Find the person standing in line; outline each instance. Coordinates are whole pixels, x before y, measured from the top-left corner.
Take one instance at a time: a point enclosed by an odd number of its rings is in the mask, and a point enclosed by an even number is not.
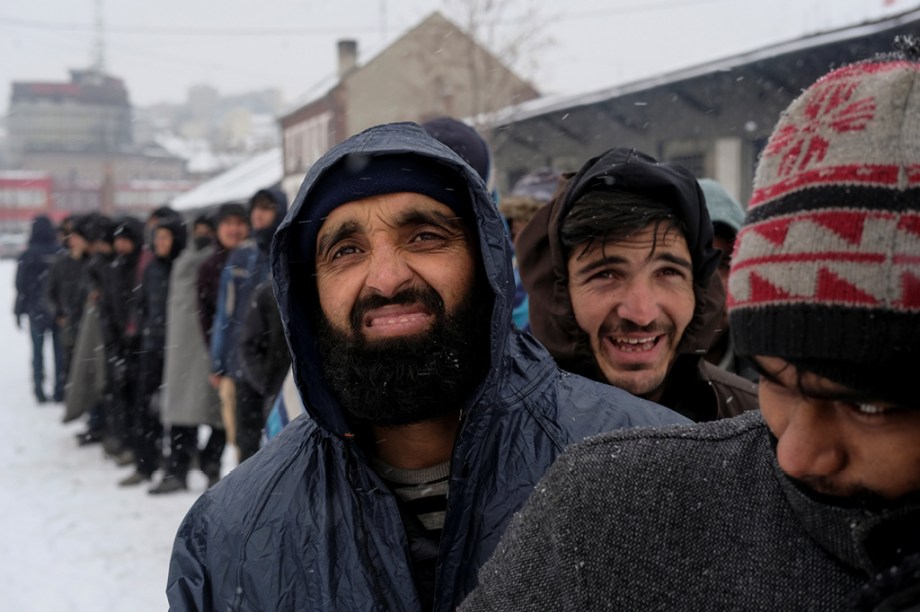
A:
[[[74,233],[80,233],[90,243],[90,256],[84,279],[87,289],[86,300],[80,322],[70,376],[71,384],[65,399],[65,413],[62,421],[66,423],[88,414],[87,428],[76,435],[78,445],[83,446],[102,442],[106,429],[106,413],[104,404],[108,401],[107,365],[101,315],[103,283],[109,269],[115,258],[113,243],[115,226],[111,219],[97,213],[89,213],[74,228]]]
[[[517,239],[517,253],[522,279],[531,299],[530,322],[534,335],[546,346],[562,368],[624,389],[633,394],[668,407],[697,422],[729,417],[757,408],[756,385],[706,362],[703,357],[714,339],[723,317],[725,293],[716,271],[721,254],[713,246],[713,229],[699,183],[688,170],[676,163],[662,163],[635,149],[617,147],[587,161],[548,205],[539,210]]]
[[[213,228],[209,219],[198,218],[194,223],[191,243],[174,262],[169,281],[169,295],[166,320],[166,347],[161,410],[161,424],[169,431],[170,449],[164,478],[148,492],[155,495],[170,493],[187,489],[187,477],[193,456],[198,457],[198,465],[208,478],[208,487],[220,479],[220,463],[226,439],[220,414],[220,401],[216,389],[209,384],[210,361],[200,328],[198,313],[199,293],[198,278],[200,266],[214,254]],[[198,431],[200,425],[207,425],[212,430],[204,449],[198,450]]]
[[[249,216],[254,238],[230,254],[221,276],[217,307],[211,338],[212,374],[219,378],[222,396],[233,397],[235,402],[233,425],[227,425],[228,431],[234,431],[240,462],[244,461],[257,452],[262,439],[264,398],[245,379],[239,359],[240,339],[244,320],[255,287],[269,277],[269,253],[274,233],[287,210],[287,197],[279,189],[261,189],[252,196],[249,205]]]
[[[266,421],[284,380],[291,366],[290,356],[271,280],[267,279],[255,289],[244,320],[240,343],[240,361],[244,376],[248,384],[264,399],[261,417],[262,423]]]
[[[86,279],[86,270],[90,257],[88,240],[75,228],[82,221],[78,218],[70,218],[69,228],[65,235],[66,253],[57,258],[50,268],[47,290],[47,296],[59,334],[61,349],[61,368],[64,379],[59,385],[60,393],[55,393],[54,401],[63,401],[67,389],[70,383],[69,375],[80,322],[88,290]]]
[[[139,484],[150,480],[160,464],[160,453],[163,431],[160,419],[167,323],[167,306],[170,276],[173,264],[185,247],[187,239],[186,229],[180,217],[176,214],[163,216],[154,230],[152,247],[154,258],[144,270],[137,307],[137,322],[139,337],[138,388],[132,408],[132,446],[134,453],[135,472],[120,482],[123,486]]]
[[[246,240],[250,231],[247,211],[242,204],[228,203],[220,206],[216,214],[215,251],[199,268],[198,277],[198,314],[201,332],[206,346],[210,352],[212,330],[216,313],[221,276],[230,253]],[[220,386],[220,377],[210,372],[208,376],[209,383],[218,393],[221,404],[221,419],[227,440],[231,444],[235,444],[235,395],[231,393],[228,385]]]
[[[58,402],[63,400],[64,363],[58,330],[51,307],[47,299],[47,287],[50,269],[61,252],[53,225],[47,216],[39,215],[33,219],[28,245],[18,260],[15,282],[16,294],[14,309],[15,321],[18,329],[22,329],[22,317],[27,317],[32,343],[32,367],[33,389],[36,400],[40,405],[48,401],[44,386],[45,367],[44,360],[45,337],[50,335],[55,365],[53,399]]]
[[[312,167],[290,212],[278,230],[272,250],[272,277],[299,393],[307,412],[198,499],[178,530],[171,561],[167,590],[171,610],[453,610],[475,585],[478,569],[491,553],[505,527],[546,468],[568,443],[617,427],[685,422],[678,414],[614,388],[559,371],[548,353],[529,335],[515,328],[511,317],[514,288],[509,245],[499,214],[482,180],[462,158],[413,123],[376,126],[337,145]]]
[[[133,409],[138,385],[139,333],[137,322],[137,310],[140,292],[137,282],[139,259],[143,243],[143,223],[132,216],[115,220],[113,235],[114,260],[101,270],[99,289],[99,315],[105,358],[105,392],[103,398],[105,421],[104,450],[119,465],[130,465],[134,459],[132,435]],[[123,485],[135,484],[128,478]]]
[[[744,211],[739,203],[726,191],[724,187],[713,179],[704,178],[698,180],[704,195],[714,231],[713,246],[722,252],[717,271],[727,294],[728,286],[728,276],[736,237],[744,219]],[[716,337],[705,357],[708,362],[734,374],[755,382],[760,378],[754,364],[751,360],[736,355],[731,339],[730,326],[727,309],[725,309]]]
[[[609,433],[570,448],[548,472],[482,572],[480,586],[461,607],[462,612],[545,610],[917,610],[920,605],[920,408],[915,385],[920,349],[920,47],[833,70],[810,87],[784,111],[759,160],[747,218],[739,233],[728,282],[731,331],[738,353],[754,358],[760,370],[760,412],[694,426]]]

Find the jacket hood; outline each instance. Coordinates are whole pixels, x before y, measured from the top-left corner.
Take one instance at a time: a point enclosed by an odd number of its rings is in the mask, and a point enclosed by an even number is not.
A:
[[[562,368],[607,383],[596,362],[588,337],[577,324],[568,291],[567,259],[560,237],[561,227],[574,202],[589,192],[613,188],[619,191],[635,191],[671,207],[687,226],[686,238],[693,263],[695,301],[695,313],[678,346],[678,354],[701,355],[707,351],[718,330],[724,305],[724,290],[718,275],[714,274],[719,260],[719,251],[712,247],[713,231],[702,192],[697,182],[687,170],[677,164],[661,163],[633,149],[614,148],[588,161],[574,176],[570,175],[549,204],[540,209],[518,237],[516,252],[521,278],[530,299],[530,321],[533,334],[544,344]]]
[[[144,223],[133,217],[124,217],[115,221],[115,225],[113,235],[115,238],[122,237],[129,239],[134,242],[138,250],[143,246],[144,236]]]
[[[173,241],[172,248],[167,258],[158,258],[172,263],[179,256],[186,246],[188,236],[185,224],[181,217],[176,216],[163,218],[157,225],[157,228],[164,228],[169,230],[173,236]]]
[[[494,298],[490,329],[492,367],[488,376],[494,376],[497,364],[501,363],[511,326],[511,307],[515,285],[511,265],[510,247],[499,214],[481,177],[458,155],[413,123],[397,123],[373,127],[337,145],[313,165],[275,236],[270,258],[274,289],[292,359],[295,379],[307,412],[322,427],[338,435],[347,434],[350,428],[341,409],[325,382],[315,347],[315,330],[311,320],[318,306],[314,277],[315,265],[311,250],[302,248],[300,240],[315,240],[320,225],[306,222],[312,217],[311,207],[321,203],[323,186],[330,183],[326,178],[339,170],[338,162],[346,158],[408,155],[418,156],[428,163],[438,164],[455,173],[467,189],[473,217],[472,227],[477,235],[481,258],[481,274],[485,275]],[[484,383],[473,396],[479,396],[488,385]],[[303,228],[308,226],[308,233],[305,239]]]
[[[268,227],[253,232],[253,237],[258,246],[263,252],[268,253],[270,249],[272,240],[275,233],[280,225],[288,210],[288,199],[285,193],[277,188],[268,188],[257,191],[250,200],[249,209],[251,211],[254,200],[260,196],[265,196],[274,202],[276,206],[276,216],[274,222]]]
[[[57,244],[57,238],[55,229],[51,221],[47,216],[39,215],[34,218],[32,225],[31,232],[28,243],[31,245]]]

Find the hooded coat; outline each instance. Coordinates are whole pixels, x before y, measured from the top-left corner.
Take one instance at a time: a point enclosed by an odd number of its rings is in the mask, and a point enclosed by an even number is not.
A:
[[[138,219],[126,218],[120,221],[116,229],[120,236],[131,240],[136,247],[130,254],[114,256],[108,265],[102,264],[98,257],[91,271],[97,279],[96,284],[100,291],[100,312],[103,336],[106,346],[112,348],[114,354],[137,351],[135,341],[138,334],[137,312],[138,302],[141,296],[140,286],[139,262],[143,241],[143,225]]]
[[[17,292],[14,310],[16,316],[25,315],[29,316],[29,323],[33,330],[45,330],[54,327],[52,307],[46,296],[46,291],[50,268],[60,254],[60,249],[53,224],[48,217],[41,215],[34,219],[27,247],[20,256],[15,280]]]
[[[262,189],[252,197],[265,195],[277,205],[276,221],[269,227],[253,232],[253,238],[230,253],[221,275],[215,316],[211,332],[211,343],[210,348],[212,372],[238,380],[244,377],[239,356],[240,339],[244,320],[254,289],[269,277],[269,253],[273,234],[284,217],[288,207],[287,197],[280,189]]]
[[[140,371],[142,397],[149,397],[158,389],[163,380],[163,370],[165,354],[169,284],[173,264],[185,247],[188,235],[180,217],[162,219],[157,228],[168,228],[173,236],[172,248],[166,257],[155,256],[144,269],[138,304],[138,320],[140,336]]]
[[[601,382],[607,382],[595,359],[588,336],[577,324],[569,293],[567,258],[560,236],[561,228],[574,203],[586,193],[614,184],[619,189],[641,193],[671,206],[687,227],[686,239],[693,263],[695,312],[679,343],[677,357],[669,372],[661,403],[695,420],[702,421],[734,416],[758,408],[755,384],[707,363],[703,358],[716,334],[724,307],[724,290],[715,270],[720,252],[712,248],[713,231],[699,186],[681,167],[671,164],[659,164],[653,159],[632,149],[616,148],[590,160],[561,187],[550,203],[539,210],[518,237],[516,254],[524,287],[530,297],[530,322],[532,332],[549,351],[562,368]]]
[[[174,262],[169,282],[169,298],[167,306],[167,319],[166,348],[164,372],[164,400],[160,417],[164,425],[194,426],[202,424],[223,428],[220,412],[220,400],[216,390],[209,384],[210,363],[207,346],[201,333],[198,314],[199,294],[198,276],[201,265],[213,255],[215,248],[212,244],[199,249],[194,244],[184,250]]]
[[[73,421],[92,409],[102,400],[108,381],[103,314],[105,280],[114,261],[113,254],[94,253],[84,269],[83,280],[87,288],[87,298],[82,312],[73,355],[71,361],[65,398],[65,411],[63,422]],[[99,227],[100,235],[109,229],[110,222],[103,218],[93,218],[83,223],[85,232],[87,226],[93,226],[93,235],[88,237],[96,238],[95,233]]]
[[[272,273],[296,382],[307,413],[291,422],[280,435],[206,493],[194,505],[180,527],[173,550],[167,592],[172,610],[422,610],[413,579],[407,537],[396,499],[371,466],[352,434],[344,413],[325,383],[314,347],[315,332],[309,312],[317,307],[312,276],[292,275],[292,269],[314,269],[314,263],[301,261],[296,236],[304,231],[304,210],[316,200],[318,183],[343,156],[413,154],[447,166],[468,186],[484,273],[495,301],[487,327],[491,338],[488,374],[469,397],[452,453],[446,516],[439,547],[434,610],[453,610],[477,583],[477,573],[494,549],[510,518],[523,504],[546,469],[567,445],[592,434],[622,427],[683,421],[677,414],[617,389],[559,371],[549,354],[529,335],[515,329],[510,316],[514,290],[509,247],[499,215],[482,180],[461,158],[410,123],[374,127],[336,146],[311,168],[290,211],[276,234],[272,255]]]
[[[240,362],[247,382],[259,394],[272,402],[279,391],[291,365],[290,356],[284,334],[280,316],[270,280],[266,280],[255,289],[243,326],[240,349]]]

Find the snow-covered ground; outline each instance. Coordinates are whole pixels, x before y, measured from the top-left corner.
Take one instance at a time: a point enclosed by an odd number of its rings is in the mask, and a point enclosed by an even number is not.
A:
[[[126,489],[117,487],[118,480],[131,473],[131,468],[119,468],[104,458],[100,445],[78,448],[73,435],[84,428],[83,421],[62,425],[63,405],[36,403],[31,390],[30,343],[28,329],[16,330],[13,315],[15,262],[1,261],[0,266],[0,310],[10,314],[0,317],[0,526],[0,609],[38,611],[153,611],[166,609],[165,585],[173,537],[184,514],[206,487],[206,477],[198,471],[189,476],[190,491],[157,497],[146,494],[147,486]]]

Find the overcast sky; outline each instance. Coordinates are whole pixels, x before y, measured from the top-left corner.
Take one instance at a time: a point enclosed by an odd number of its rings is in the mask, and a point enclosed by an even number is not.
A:
[[[89,66],[94,56],[96,1],[103,2],[106,71],[124,79],[134,105],[183,101],[189,86],[206,82],[226,94],[272,87],[281,89],[287,102],[299,99],[335,73],[335,42],[342,38],[358,39],[360,59],[366,59],[437,9],[459,22],[461,0],[102,0],[12,0],[0,6],[0,113],[6,113],[11,81],[66,81],[69,68]],[[543,35],[553,39],[535,55],[537,70],[521,69],[543,93],[574,93],[593,90],[820,31],[836,28],[917,8],[918,0],[504,0],[519,10],[527,6],[544,26]],[[520,27],[510,18],[494,28],[500,37],[512,36]]]

